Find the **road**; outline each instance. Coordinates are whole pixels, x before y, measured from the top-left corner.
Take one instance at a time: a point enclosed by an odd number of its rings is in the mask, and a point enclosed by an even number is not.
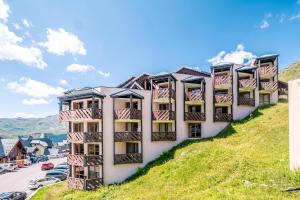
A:
[[[41,170],[41,163],[38,164],[35,164],[27,167],[18,169],[14,172],[9,172],[2,174],[0,174],[0,193],[14,191],[26,191],[28,195],[33,191],[28,191],[28,184],[30,180],[40,178],[45,176],[46,172]],[[55,165],[64,162],[68,161],[67,160],[66,158],[58,158],[56,159],[51,159],[46,162],[51,162]]]

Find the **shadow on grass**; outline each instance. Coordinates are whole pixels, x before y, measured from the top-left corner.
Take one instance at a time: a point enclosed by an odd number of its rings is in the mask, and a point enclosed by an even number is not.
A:
[[[166,152],[165,152],[158,158],[148,163],[145,167],[141,168],[138,169],[136,173],[127,179],[122,183],[119,184],[127,183],[133,181],[141,176],[145,175],[151,168],[159,166],[173,159],[176,152],[176,151],[186,147],[195,143],[201,143],[209,141],[212,141],[219,138],[226,138],[236,133],[236,131],[233,126],[233,125],[246,123],[249,121],[262,115],[263,114],[259,111],[269,108],[273,106],[274,105],[263,105],[265,106],[261,106],[254,111],[248,116],[241,120],[237,120],[230,124],[222,130],[219,134],[214,137],[197,140],[186,140],[177,145],[170,150]]]

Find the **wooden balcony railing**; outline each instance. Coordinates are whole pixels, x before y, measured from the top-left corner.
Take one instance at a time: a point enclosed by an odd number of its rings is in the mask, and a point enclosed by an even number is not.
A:
[[[67,160],[69,165],[82,166],[87,166],[102,165],[103,161],[103,156],[101,155],[75,155],[69,154]]]
[[[229,103],[228,104],[232,103],[232,95],[230,94],[216,94],[215,97],[215,103],[220,104],[225,104]]]
[[[185,120],[188,121],[205,121],[206,119],[205,113],[197,112],[185,112]]]
[[[239,86],[240,88],[244,88],[255,89],[256,85],[256,79],[252,78],[248,79],[245,79],[239,80]]]
[[[271,65],[268,66],[260,67],[259,68],[259,73],[260,77],[267,76],[271,76],[276,74],[277,72],[277,68],[275,66]]]
[[[163,88],[159,89],[154,89],[153,92],[153,99],[167,98],[171,97],[169,98],[175,99],[176,97],[175,90],[173,89],[166,88]]]
[[[151,112],[153,113],[153,120],[162,120],[160,121],[167,120],[175,120],[175,111],[163,110],[158,110],[160,111],[155,111]]]
[[[67,137],[68,141],[74,143],[81,143],[98,142],[102,142],[103,136],[102,132],[68,132]]]
[[[142,139],[142,133],[140,132],[115,132],[114,137],[114,141],[117,142],[136,141],[141,141]]]
[[[278,86],[277,82],[261,82],[260,85],[260,90],[273,91],[277,90]]]
[[[102,117],[102,113],[101,109],[96,109],[89,108],[85,109],[78,109],[62,111],[60,112],[59,117],[60,121],[71,121],[75,120],[90,119],[101,119]]]
[[[151,141],[176,141],[176,132],[152,132],[151,137]]]
[[[239,97],[239,105],[244,105],[255,106],[255,99],[253,98],[243,97]]]
[[[94,178],[88,179],[78,178],[68,177],[68,187],[71,189],[88,190],[94,190],[103,185],[103,179],[101,178]]]
[[[222,75],[215,75],[215,81],[214,79],[215,85],[215,86],[226,85],[231,85],[231,76],[228,72],[228,74]]]
[[[115,117],[115,119],[136,119],[140,120],[142,116],[141,110],[132,109],[128,108],[123,108],[125,109],[116,109],[114,113]]]
[[[142,153],[128,153],[124,154],[118,154],[114,155],[114,164],[123,164],[138,163],[142,163],[143,161],[142,157]]]
[[[217,122],[228,122],[232,121],[232,114],[224,113],[215,113],[214,121],[215,120]]]
[[[186,97],[185,100],[188,101],[199,101],[204,100],[204,95],[202,91],[200,90],[196,90],[198,91],[191,91],[186,93]]]

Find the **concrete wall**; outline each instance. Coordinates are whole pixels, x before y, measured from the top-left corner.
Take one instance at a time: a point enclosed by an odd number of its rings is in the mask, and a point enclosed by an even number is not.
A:
[[[289,81],[288,85],[289,95],[289,138],[290,158],[290,169],[293,170],[299,170],[300,168],[300,79],[292,81]]]

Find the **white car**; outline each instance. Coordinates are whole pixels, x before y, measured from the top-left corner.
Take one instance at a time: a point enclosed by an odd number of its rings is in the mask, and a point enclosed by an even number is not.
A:
[[[18,168],[17,164],[13,163],[4,163],[2,164],[1,165],[1,166],[4,170],[12,172],[11,171],[17,170],[16,169]]]
[[[5,171],[5,170],[1,165],[0,167],[0,174],[4,173]]]
[[[30,181],[29,184],[28,188],[31,189],[35,189],[51,184],[61,181],[59,179],[52,177],[45,177],[43,178],[32,180]]]
[[[25,166],[29,166],[33,163],[28,159],[24,159],[24,164]]]

